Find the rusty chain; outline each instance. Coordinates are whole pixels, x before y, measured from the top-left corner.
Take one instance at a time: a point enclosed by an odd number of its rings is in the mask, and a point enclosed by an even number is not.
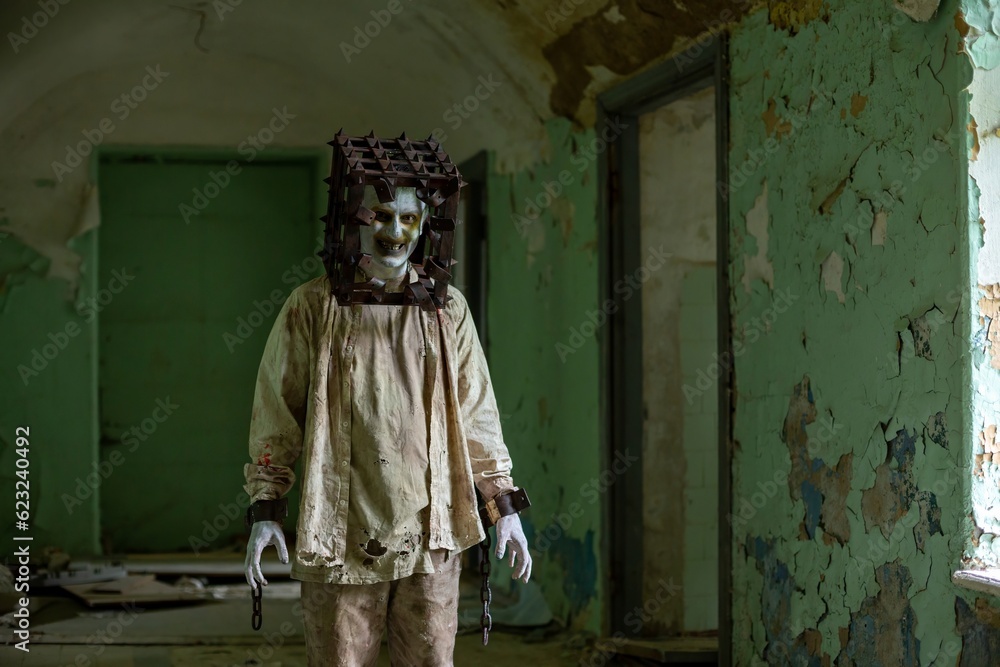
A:
[[[253,611],[252,612],[252,628],[256,631],[260,630],[262,623],[262,585],[258,583],[257,587],[252,590]]]
[[[480,544],[481,551],[480,572],[482,576],[482,584],[480,594],[481,601],[483,605],[483,613],[481,617],[482,641],[484,646],[488,644],[488,634],[492,627],[492,620],[489,608],[492,596],[489,584],[489,576],[491,572],[490,551],[491,539],[490,541],[489,527],[485,532],[485,538]]]

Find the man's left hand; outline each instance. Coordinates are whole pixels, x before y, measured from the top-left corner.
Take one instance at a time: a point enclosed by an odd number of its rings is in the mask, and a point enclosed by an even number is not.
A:
[[[520,578],[524,583],[528,582],[531,573],[532,559],[528,550],[528,546],[518,514],[510,514],[499,519],[496,524],[496,532],[497,540],[496,555],[499,559],[503,559],[508,543],[510,547],[509,564],[514,570],[512,578],[516,579]]]

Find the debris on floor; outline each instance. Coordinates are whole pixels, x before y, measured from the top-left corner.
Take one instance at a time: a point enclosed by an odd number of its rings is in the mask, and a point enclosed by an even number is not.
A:
[[[61,586],[66,590],[79,598],[90,607],[95,607],[126,604],[142,604],[191,601],[200,601],[206,599],[205,590],[192,590],[157,581],[155,575],[128,575],[110,582],[104,582]]]
[[[102,563],[84,563],[72,564],[67,560],[65,566],[59,570],[40,569],[31,587],[35,588],[65,586],[86,585],[112,581],[126,577],[128,572],[120,562]]]

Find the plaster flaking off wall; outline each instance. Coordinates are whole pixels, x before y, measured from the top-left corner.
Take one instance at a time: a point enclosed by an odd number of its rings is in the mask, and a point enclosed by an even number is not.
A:
[[[598,307],[597,273],[596,169],[605,144],[591,131],[573,132],[569,122],[560,120],[547,124],[551,161],[511,175],[497,173],[492,162],[488,184],[489,258],[488,355],[506,440],[514,460],[514,481],[531,493],[532,506],[523,519],[534,552],[533,581],[538,581],[555,616],[576,628],[598,632],[604,603],[600,546],[602,504],[617,478],[611,468],[600,468],[598,347],[603,311]],[[502,572],[495,581],[509,580]]]
[[[34,545],[58,545],[74,555],[99,553],[99,524],[97,510],[100,486],[96,468],[97,452],[96,387],[78,380],[89,375],[97,362],[93,353],[98,336],[96,318],[81,317],[80,305],[96,295],[84,284],[75,303],[67,299],[67,283],[46,279],[51,263],[12,235],[0,240],[0,367],[9,371],[0,386],[0,455],[0,490],[14,497],[18,456],[15,439],[17,427],[29,428],[30,523]],[[89,271],[94,254],[93,234],[74,241],[71,248],[85,258]],[[9,545],[16,531],[13,520],[0,526],[0,535]],[[78,498],[80,502],[67,508],[61,496]],[[53,395],[62,397],[56,405],[50,401]],[[60,452],[58,456],[45,455],[50,451]]]
[[[731,228],[730,282],[735,364],[733,495],[733,640],[736,665],[996,665],[995,637],[976,639],[991,604],[974,601],[950,582],[970,533],[967,494],[970,465],[967,358],[969,286],[966,193],[967,138],[964,89],[972,75],[961,53],[959,3],[944,2],[929,22],[916,22],[886,2],[827,1],[801,20],[778,23],[765,11],[749,16],[734,32],[732,41],[730,182],[726,188]]]

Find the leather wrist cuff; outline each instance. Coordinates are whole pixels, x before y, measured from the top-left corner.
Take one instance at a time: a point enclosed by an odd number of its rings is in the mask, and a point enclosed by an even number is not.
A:
[[[248,530],[256,521],[273,521],[282,522],[287,515],[287,499],[284,498],[276,500],[260,500],[253,503],[247,508],[245,519],[245,523]]]
[[[517,489],[512,492],[502,494],[486,502],[485,506],[479,510],[481,520],[485,528],[495,525],[501,517],[517,513],[531,506],[525,490]]]

